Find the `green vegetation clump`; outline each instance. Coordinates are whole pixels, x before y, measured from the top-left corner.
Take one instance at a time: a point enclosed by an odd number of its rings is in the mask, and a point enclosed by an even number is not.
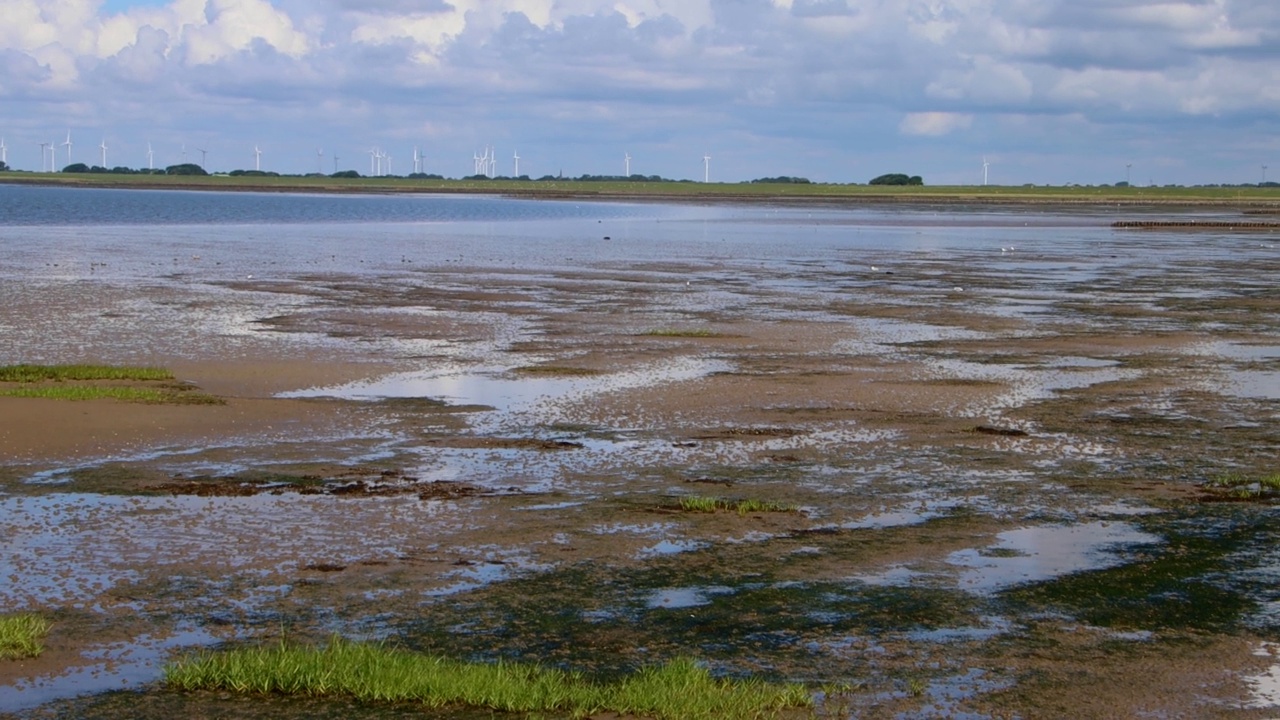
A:
[[[19,614],[0,617],[0,660],[11,660],[37,657],[43,652],[45,639],[51,627],[48,621],[34,614]]]
[[[175,382],[171,372],[163,368],[89,365],[21,365],[0,366],[0,397],[35,398],[69,400],[115,399],[120,401],[159,404],[224,404],[223,400],[214,396],[193,391],[193,386]],[[91,383],[142,383],[153,383],[145,386]]]
[[[734,501],[701,496],[681,497],[680,506],[682,510],[690,512],[713,513],[719,511],[731,511],[743,515],[753,513],[782,512],[797,512],[796,506],[755,499],[749,499]]]
[[[1245,500],[1265,499],[1280,494],[1280,473],[1257,478],[1237,473],[1231,473],[1219,476],[1205,483],[1205,488],[1228,499]]]
[[[175,379],[171,372],[162,368],[94,365],[42,365],[21,364],[0,367],[0,382],[84,381],[162,381]]]
[[[706,329],[702,329],[654,328],[641,333],[646,336],[659,337],[688,338],[709,338],[722,337],[719,333]]]
[[[186,391],[180,387],[158,388],[146,388],[111,386],[54,385],[50,386],[23,386],[7,388],[0,387],[0,397],[33,398],[80,401],[104,399],[113,399],[125,402],[164,404],[205,405],[224,404],[223,400],[211,395]]]
[[[365,702],[419,702],[431,707],[462,706],[514,713],[558,713],[576,717],[607,713],[675,720],[758,718],[773,716],[781,709],[812,706],[812,697],[802,685],[716,679],[692,660],[684,659],[641,671],[616,683],[595,684],[579,673],[509,662],[491,664],[464,662],[367,643],[356,643],[337,638],[321,648],[286,645],[202,653],[166,667],[165,683],[180,690],[221,690],[246,693],[352,697]]]

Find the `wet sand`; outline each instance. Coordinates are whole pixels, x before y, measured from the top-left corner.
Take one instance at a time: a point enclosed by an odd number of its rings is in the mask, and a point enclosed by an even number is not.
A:
[[[1275,638],[1268,579],[1278,550],[1271,502],[1221,502],[1202,485],[1221,473],[1274,474],[1280,452],[1280,308],[1273,290],[1280,256],[1250,240],[1218,239],[1238,250],[1192,264],[1188,241],[1144,235],[1113,257],[1037,246],[787,264],[621,262],[575,270],[427,266],[381,274],[299,271],[266,280],[118,288],[91,296],[72,284],[37,283],[16,292],[28,322],[59,339],[45,355],[81,348],[69,361],[126,362],[142,356],[227,402],[219,407],[0,399],[0,532],[11,539],[0,600],[6,609],[43,612],[56,621],[47,656],[0,667],[11,711],[115,717],[225,712],[227,698],[177,695],[150,686],[167,652],[229,640],[322,639],[334,631],[479,659],[532,659],[608,674],[684,653],[724,671],[850,686],[821,710],[835,718],[841,702],[859,717],[1010,717],[1269,717],[1275,711],[1249,680],[1271,667],[1262,643]],[[679,509],[688,495],[776,502],[789,511],[699,514]],[[115,313],[157,302],[177,309],[144,334],[122,329]],[[102,688],[73,678],[115,642],[143,659],[108,662]],[[245,298],[287,294],[290,304],[245,315]],[[143,695],[60,696],[121,686],[144,687]],[[243,328],[211,331],[208,316],[246,318]],[[273,705],[276,716],[311,716],[315,705]],[[43,683],[53,705],[33,701]]]

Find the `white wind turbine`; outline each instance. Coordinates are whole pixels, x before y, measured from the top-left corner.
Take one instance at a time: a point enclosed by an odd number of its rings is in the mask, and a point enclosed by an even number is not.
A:
[[[69,166],[72,162],[72,144],[71,133],[68,129],[67,140],[61,144],[67,148],[67,162]]]
[[[986,157],[984,155],[983,160],[983,186],[988,186],[988,177],[989,163]]]
[[[628,153],[624,153],[624,177],[630,177],[631,173],[630,167],[630,163],[632,158]]]
[[[368,151],[371,158],[371,167],[370,176],[376,176],[377,148],[372,148]]]
[[[323,157],[324,153],[322,148],[317,148],[317,154],[318,164],[317,166],[319,174],[323,174]]]
[[[105,143],[105,136],[100,144],[99,148],[101,152],[101,167],[106,168],[107,166],[107,147]]]
[[[154,159],[154,155],[152,145],[148,141],[147,150],[148,169],[153,171],[154,165],[153,161]]]
[[[57,146],[56,142],[52,141],[48,144],[50,158],[49,167],[49,172],[56,172],[56,152]]]
[[[7,164],[7,147],[3,138],[0,136],[0,164]]]
[[[260,172],[260,159],[262,153],[259,146],[255,145],[254,151],[255,157],[255,171]]]
[[[413,170],[414,174],[421,174],[421,158],[418,146],[415,146],[413,153]]]
[[[514,153],[514,173],[513,177],[518,178],[520,177],[520,173],[519,166],[520,157],[517,149]]]
[[[197,148],[197,151],[201,153],[202,159],[200,165],[201,169],[205,169],[207,158],[207,149],[201,149]]]
[[[46,149],[49,144],[41,142],[42,143],[36,143],[40,146],[41,162],[41,172],[45,172],[45,161]]]
[[[712,157],[708,154],[704,154],[704,183],[709,183],[709,164]]]

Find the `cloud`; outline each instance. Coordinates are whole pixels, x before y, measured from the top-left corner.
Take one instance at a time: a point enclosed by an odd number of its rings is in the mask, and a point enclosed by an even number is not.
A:
[[[996,144],[1063,143],[1040,129],[1062,120],[1118,144],[1139,137],[1215,137],[1226,127],[1272,130],[1280,101],[1280,6],[1272,0],[178,0],[154,6],[107,11],[99,0],[0,0],[0,125],[35,125],[79,114],[79,122],[128,127],[152,124],[205,127],[231,134],[297,136],[296,128],[377,138],[412,137],[423,128],[459,144],[486,138],[536,137],[565,154],[577,153],[578,140],[670,152],[675,164],[684,144],[696,155],[729,136],[764,159],[772,146],[794,148],[789,157],[828,157],[833,146],[850,153],[910,152],[911,143],[947,135],[950,148],[973,144],[979,156]],[[715,151],[721,171],[731,170],[731,156]],[[1010,118],[1041,118],[1038,123],[1009,122]]]
[[[899,126],[900,131],[905,135],[935,137],[947,135],[953,132],[970,127],[973,119],[972,115],[943,112],[923,112],[921,113],[910,113],[903,118]]]

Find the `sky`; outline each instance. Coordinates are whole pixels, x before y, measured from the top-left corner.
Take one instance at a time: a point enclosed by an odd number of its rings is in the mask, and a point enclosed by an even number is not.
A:
[[[621,175],[629,155],[631,173],[728,183],[787,174],[822,182],[862,182],[890,171],[922,176],[930,185],[983,183],[1005,185],[1254,183],[1280,175],[1280,1],[1263,0],[0,0],[0,130],[6,160],[17,169],[41,169],[41,142],[57,145],[57,164],[100,164],[103,143],[109,166],[147,167],[149,145],[154,166],[201,161],[209,171],[260,168],[285,173],[377,170],[370,150],[380,148],[395,175],[413,172],[415,147],[424,171],[459,178],[475,171],[474,155],[494,147],[498,175],[513,175],[517,152],[522,175]]]

